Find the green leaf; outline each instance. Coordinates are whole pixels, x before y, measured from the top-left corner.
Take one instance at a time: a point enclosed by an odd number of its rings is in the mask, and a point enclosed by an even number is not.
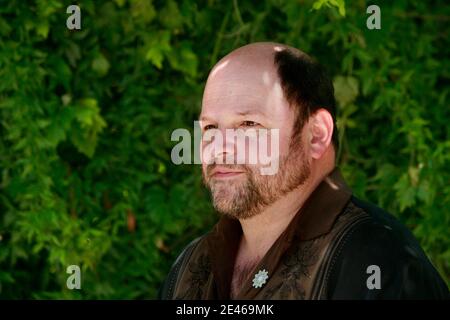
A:
[[[182,17],[177,4],[175,1],[171,0],[166,2],[166,6],[160,11],[158,16],[163,26],[169,29],[175,29],[180,28],[183,24],[183,17]]]
[[[78,121],[79,125],[74,127],[71,132],[71,140],[80,152],[84,153],[87,157],[92,157],[95,151],[97,144],[98,136],[106,126],[106,123],[100,114],[100,110],[97,104],[97,100],[91,98],[81,99],[75,110],[75,119]]]
[[[412,207],[415,203],[416,192],[414,187],[410,184],[409,177],[410,176],[406,173],[407,174],[403,174],[396,184],[395,183],[394,188],[397,192],[396,193],[398,198],[400,211],[402,212],[407,208],[408,208]]]
[[[92,62],[92,69],[101,77],[106,75],[107,74],[110,67],[110,65],[108,61],[103,54],[99,54]]]
[[[333,85],[335,90],[335,96],[337,101],[341,107],[344,107],[355,101],[359,93],[359,81],[355,78],[350,76],[348,77],[340,76],[336,76],[333,81]]]
[[[169,61],[172,67],[176,70],[182,71],[182,72],[191,77],[195,77],[197,74],[198,63],[198,59],[194,52],[193,52],[191,48],[191,44],[187,42],[183,42],[178,50],[174,50],[169,56]]]
[[[50,26],[47,21],[44,21],[37,26],[37,30],[36,30],[38,35],[45,39],[47,38],[50,28]]]
[[[326,7],[334,7],[338,8],[339,14],[344,17],[346,15],[345,2],[344,0],[316,0],[313,4],[312,8],[315,10],[318,10],[325,6]]]
[[[149,61],[159,69],[161,69],[164,58],[167,54],[171,52],[170,39],[170,32],[164,31],[157,34],[156,37],[153,37],[147,46],[149,47],[144,58]]]

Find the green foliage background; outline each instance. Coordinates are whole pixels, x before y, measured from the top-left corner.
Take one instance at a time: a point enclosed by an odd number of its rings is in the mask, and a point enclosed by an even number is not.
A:
[[[192,239],[206,231],[216,220],[206,191],[201,187],[199,166],[176,166],[170,162],[171,132],[176,128],[192,128],[197,118],[203,86],[209,70],[220,57],[237,47],[253,41],[277,41],[298,47],[321,61],[333,76],[340,109],[338,119],[341,147],[338,163],[357,196],[374,202],[396,215],[412,230],[443,277],[449,282],[450,173],[449,108],[449,25],[450,9],[446,1],[375,1],[381,8],[381,30],[368,30],[366,26],[368,1],[357,0],[305,1],[288,0],[236,1],[166,1],[150,0],[80,1],[82,30],[70,32],[66,27],[68,1],[44,1],[0,0],[0,297],[9,299],[24,298],[100,299],[107,298],[153,298],[176,255]],[[82,267],[82,290],[66,289],[66,266],[76,263]]]

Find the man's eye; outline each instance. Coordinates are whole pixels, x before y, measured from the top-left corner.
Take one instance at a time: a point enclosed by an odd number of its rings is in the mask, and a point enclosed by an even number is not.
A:
[[[241,126],[246,127],[254,127],[260,125],[256,122],[252,121],[243,121],[241,125]]]
[[[217,128],[217,126],[211,124],[209,125],[204,126],[203,130],[206,131],[208,130]]]

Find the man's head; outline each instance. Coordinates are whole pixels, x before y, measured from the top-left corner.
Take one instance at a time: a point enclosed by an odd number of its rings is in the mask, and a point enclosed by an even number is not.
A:
[[[335,128],[335,103],[332,83],[318,64],[305,54],[298,50],[284,45],[272,43],[255,43],[240,48],[232,52],[219,61],[209,75],[203,97],[200,123],[203,134],[212,129],[223,133],[224,138],[226,129],[279,129],[278,152],[270,151],[278,156],[279,170],[275,175],[262,175],[259,170],[262,164],[205,164],[222,160],[237,153],[237,145],[235,139],[223,139],[220,148],[209,148],[217,140],[202,141],[202,149],[210,151],[203,154],[203,177],[206,185],[210,188],[215,208],[220,212],[239,219],[249,218],[261,212],[264,208],[305,183],[317,170],[334,165],[334,151],[337,146],[337,134]],[[258,150],[247,149],[248,154]]]

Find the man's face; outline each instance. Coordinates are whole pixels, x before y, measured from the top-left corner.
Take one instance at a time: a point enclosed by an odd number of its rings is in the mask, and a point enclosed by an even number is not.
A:
[[[310,169],[305,140],[302,133],[293,137],[293,129],[295,118],[295,112],[288,104],[283,95],[282,89],[271,58],[254,63],[248,63],[244,58],[232,57],[221,61],[210,74],[204,93],[200,118],[200,125],[204,137],[210,129],[222,134],[223,141],[212,139],[206,141],[202,138],[202,172],[205,185],[210,189],[214,206],[220,213],[239,219],[249,218],[259,213],[267,206],[305,182],[309,175]],[[229,164],[229,157],[235,157],[240,151],[235,139],[226,139],[226,129],[240,129],[244,131],[263,129],[279,129],[278,143],[269,145],[268,149],[273,161],[278,161],[277,173],[271,175],[261,175],[261,163]],[[258,148],[252,147],[248,140],[245,146],[246,161],[250,154],[258,153],[262,140],[256,136]],[[277,148],[278,153],[271,149],[274,144]],[[267,141],[273,140],[274,136],[270,134]],[[227,164],[216,164],[221,161]],[[277,159],[272,158],[277,154]]]

